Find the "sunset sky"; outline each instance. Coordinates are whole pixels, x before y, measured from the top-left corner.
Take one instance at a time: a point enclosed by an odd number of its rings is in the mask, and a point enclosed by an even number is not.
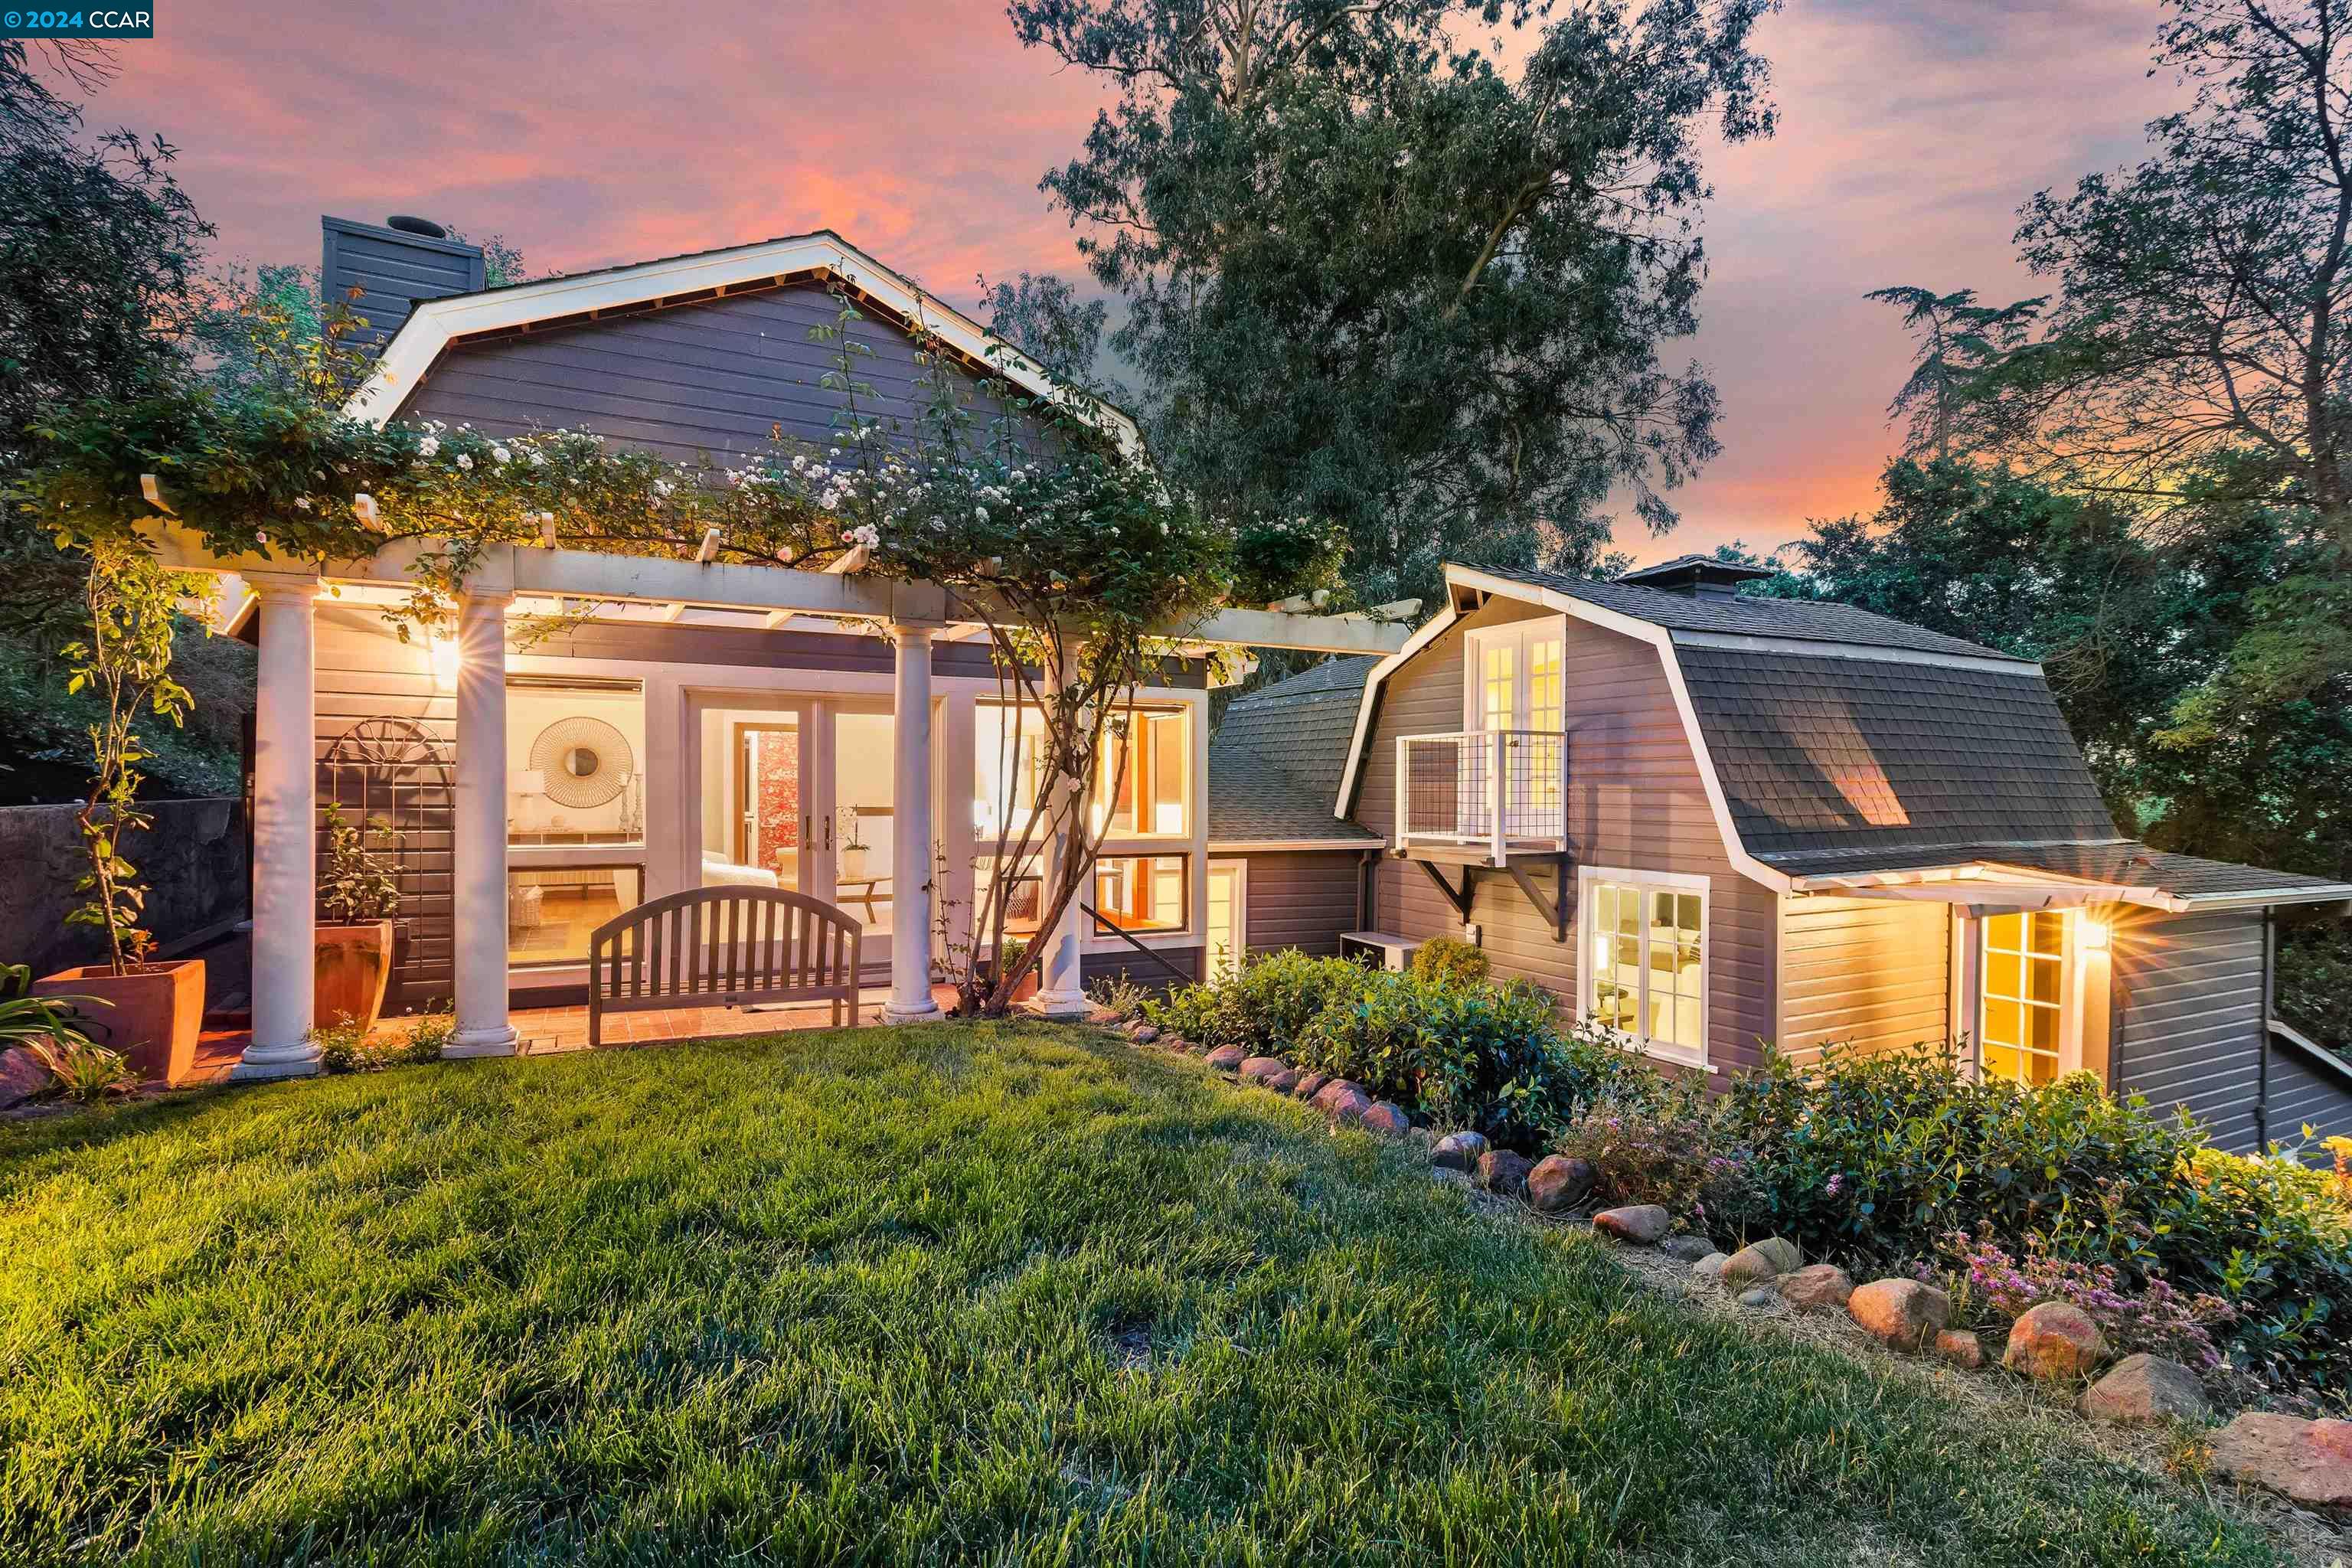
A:
[[[1073,154],[1103,93],[1097,83],[1018,46],[992,0],[863,0],[856,4],[382,4],[337,0],[317,6],[177,0],[159,11],[156,40],[121,45],[121,78],[91,106],[92,121],[160,131],[183,149],[179,175],[218,229],[222,259],[317,262],[320,213],[379,221],[390,212],[421,213],[479,237],[499,232],[537,268],[577,269],[829,226],[966,309],[978,274],[1078,270],[1071,229],[1034,187],[1042,171]],[[1766,550],[1799,534],[1805,519],[1871,508],[1876,473],[1895,443],[1883,405],[1904,374],[1908,345],[1892,311],[1860,296],[1889,283],[1976,289],[2002,300],[2036,290],[2010,258],[2015,206],[2037,188],[2137,158],[2143,121],[2172,105],[2174,87],[2146,73],[2158,8],[2145,0],[1791,0],[1757,37],[1774,67],[1782,125],[1775,140],[1717,153],[1703,331],[1668,354],[1708,365],[1724,395],[1723,456],[1676,498],[1685,521],[1667,541],[1620,536],[1643,560],[1736,538]]]

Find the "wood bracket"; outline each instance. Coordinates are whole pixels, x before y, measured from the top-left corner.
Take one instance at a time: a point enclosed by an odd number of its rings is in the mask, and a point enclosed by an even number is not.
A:
[[[1567,943],[1573,909],[1569,890],[1570,887],[1569,856],[1564,852],[1558,857],[1559,893],[1557,900],[1546,895],[1528,874],[1524,865],[1515,859],[1507,863],[1507,869],[1523,895],[1554,929],[1556,942]]]
[[[1456,911],[1462,922],[1466,923],[1470,921],[1475,895],[1472,872],[1468,867],[1464,868],[1462,886],[1458,891],[1434,863],[1424,859],[1416,861]]]

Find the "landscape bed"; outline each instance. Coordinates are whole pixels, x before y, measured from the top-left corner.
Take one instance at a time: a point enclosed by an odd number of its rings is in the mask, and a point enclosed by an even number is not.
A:
[[[818,1033],[652,1051],[442,1066],[176,1098],[0,1129],[0,1560],[35,1563],[189,1561],[1558,1562],[2274,1563],[2279,1550],[2249,1521],[2160,1477],[2100,1457],[2050,1420],[1990,1418],[1916,1371],[1876,1369],[1706,1318],[1640,1285],[1586,1232],[1496,1221],[1401,1142],[1326,1131],[1322,1117],[1087,1029],[964,1025]]]

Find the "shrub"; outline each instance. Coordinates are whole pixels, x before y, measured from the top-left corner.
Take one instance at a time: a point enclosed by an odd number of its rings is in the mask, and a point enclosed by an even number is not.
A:
[[[54,1036],[26,1039],[23,1043],[47,1069],[54,1079],[57,1092],[81,1104],[94,1104],[110,1097],[131,1095],[139,1085],[139,1074],[121,1053],[69,1030]]]
[[[1752,1154],[1722,1136],[1717,1110],[1698,1085],[1671,1082],[1644,1061],[1635,1061],[1615,1086],[1552,1140],[1551,1152],[1588,1162],[1595,1168],[1595,1200],[1608,1206],[1658,1203],[1719,1239],[1740,1235],[1759,1209],[1751,1172]]]
[[[1468,984],[1415,973],[1369,973],[1352,996],[1334,1002],[1316,1016],[1299,1037],[1295,1057],[1300,1067],[1361,1082],[1373,1093],[1429,1114],[1442,1124],[1475,1131],[1506,1146],[1529,1149],[1572,1119],[1578,1109],[1603,1093],[1627,1069],[1624,1051],[1597,1034],[1563,1037],[1554,1026],[1555,1005],[1550,995],[1529,984]]]
[[[1087,989],[1090,999],[1123,1023],[1142,1016],[1150,994],[1150,989],[1123,974],[1098,981]]]
[[[2115,1194],[2161,1189],[2199,1140],[2192,1129],[2155,1120],[2109,1098],[2087,1074],[2039,1089],[1969,1077],[1948,1050],[1856,1054],[1832,1047],[1817,1067],[1803,1068],[1770,1051],[1759,1070],[1736,1078],[1723,1097],[1723,1136],[1753,1152],[1759,1222],[1817,1254],[1848,1253],[1880,1261],[1935,1257],[1944,1237],[1983,1229],[2012,1242],[2039,1232],[2065,1252],[2107,1253],[2098,1235],[2110,1222]]]
[[[1956,1312],[1966,1321],[2011,1324],[2036,1303],[2054,1301],[2074,1306],[2095,1322],[2111,1346],[2119,1352],[2146,1352],[2176,1360],[2210,1377],[2225,1364],[2211,1331],[2231,1322],[2240,1314],[2229,1302],[2209,1293],[2182,1293],[2154,1273],[2136,1290],[2115,1265],[2087,1263],[2053,1255],[2040,1237],[2028,1236],[2021,1257],[2014,1257],[1986,1232],[1973,1237],[1957,1235],[1946,1238],[1944,1251],[1950,1264],[1938,1277],[1952,1297]],[[1922,1268],[1922,1277],[1938,1276],[1937,1270]]]
[[[422,1016],[405,1034],[396,1038],[379,1041],[349,1018],[331,1026],[314,1028],[309,1037],[320,1047],[321,1069],[330,1074],[380,1071],[394,1066],[425,1064],[440,1060],[443,1048],[456,1034],[455,1017],[446,1013]]]
[[[1336,958],[1312,958],[1293,949],[1247,962],[1236,973],[1205,984],[1177,988],[1166,999],[1145,1003],[1144,1015],[1156,1025],[1207,1047],[1238,1046],[1253,1054],[1289,1054],[1310,1021],[1330,1003],[1352,996],[1366,984],[1371,973],[1350,961]]]
[[[1426,942],[1416,952],[1410,970],[1415,976],[1443,983],[1475,984],[1488,981],[1492,969],[1491,959],[1482,949],[1453,938],[1438,937]]]

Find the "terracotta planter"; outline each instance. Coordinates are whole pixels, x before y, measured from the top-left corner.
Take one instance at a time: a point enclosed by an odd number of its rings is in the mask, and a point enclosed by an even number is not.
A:
[[[324,1028],[340,1026],[347,1021],[359,1025],[362,1032],[373,1027],[381,1015],[392,962],[394,936],[393,921],[388,920],[348,924],[319,924],[315,929],[314,1026]]]
[[[146,1082],[175,1086],[186,1080],[193,1068],[201,1028],[205,991],[204,961],[192,959],[149,965],[119,976],[103,964],[66,970],[35,982],[34,994],[97,998],[79,1009],[93,1037],[122,1054]]]

